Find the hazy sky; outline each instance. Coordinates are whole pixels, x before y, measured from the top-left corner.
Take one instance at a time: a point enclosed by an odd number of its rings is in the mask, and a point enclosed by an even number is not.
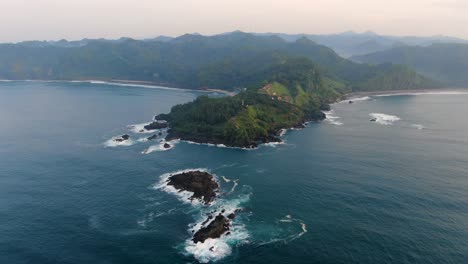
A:
[[[12,42],[37,39],[46,40],[93,38],[118,38],[124,36],[136,38],[154,37],[160,35],[168,35],[173,36],[195,32],[209,35],[238,29],[249,32],[319,33],[336,33],[350,30],[359,31],[371,30],[382,34],[405,35],[435,35],[440,34],[468,38],[468,0],[279,0],[134,0],[130,1],[120,0],[0,0],[0,42]]]

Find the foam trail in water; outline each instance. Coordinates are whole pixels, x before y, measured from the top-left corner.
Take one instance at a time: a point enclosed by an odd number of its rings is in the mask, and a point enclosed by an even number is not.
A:
[[[382,113],[371,113],[370,116],[375,119],[375,122],[384,125],[390,125],[399,120],[400,120],[400,118],[396,116],[384,114]]]
[[[137,221],[137,224],[142,227],[146,227],[149,223],[153,222],[154,219],[159,217],[173,214],[176,210],[176,208],[173,208],[169,210],[168,211],[155,213],[153,212],[148,213],[143,219]]]
[[[180,140],[174,140],[170,141],[165,141],[158,143],[160,144],[150,146],[148,149],[142,151],[141,153],[144,154],[149,154],[153,152],[162,151],[166,151],[170,150],[174,148],[176,144],[180,142]],[[171,146],[167,148],[164,147],[165,142]]]
[[[287,244],[301,237],[306,233],[308,232],[306,224],[300,219],[293,218],[291,215],[286,215],[286,216],[278,221],[279,223],[284,225],[289,224],[299,224],[300,228],[300,232],[290,235],[285,235],[287,236],[273,238],[263,242],[257,243],[260,245],[264,245],[281,242],[282,243]],[[290,228],[286,228],[287,231]],[[282,229],[284,228],[280,227],[278,227]]]
[[[237,179],[233,181],[233,185],[231,191],[228,193],[233,193],[238,185],[238,181],[240,180]]]
[[[222,179],[227,183],[231,182],[231,180],[226,178],[225,176],[222,176]]]

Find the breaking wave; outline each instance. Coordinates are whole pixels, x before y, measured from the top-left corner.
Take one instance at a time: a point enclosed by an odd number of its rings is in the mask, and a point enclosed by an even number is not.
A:
[[[384,125],[390,125],[397,121],[402,120],[398,117],[393,115],[389,115],[381,113],[371,113],[370,115],[374,120],[375,118],[375,122]]]
[[[326,116],[326,121],[334,125],[343,125],[343,123],[338,120],[342,117],[340,117],[335,115],[334,109],[329,111],[325,111],[324,113]]]

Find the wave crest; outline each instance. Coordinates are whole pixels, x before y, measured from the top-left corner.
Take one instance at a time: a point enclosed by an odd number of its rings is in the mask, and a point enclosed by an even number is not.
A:
[[[375,119],[375,122],[384,125],[390,125],[397,121],[402,120],[397,116],[380,113],[370,113],[372,114],[368,114],[374,119]]]

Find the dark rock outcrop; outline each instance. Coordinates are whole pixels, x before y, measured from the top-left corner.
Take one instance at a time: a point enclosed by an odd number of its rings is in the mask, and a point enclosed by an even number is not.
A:
[[[170,144],[166,143],[164,143],[163,147],[166,149],[170,148],[172,146]]]
[[[223,234],[229,230],[230,223],[229,219],[222,215],[222,214],[218,214],[212,222],[210,222],[208,226],[202,228],[195,233],[192,240],[195,244],[199,242],[203,243],[206,239],[211,238],[213,239],[218,238]]]
[[[355,102],[351,100],[347,103],[352,104]]]
[[[147,140],[153,140],[157,138],[157,135],[153,135],[149,137],[148,136]]]
[[[206,172],[198,171],[190,171],[174,175],[169,177],[168,184],[181,191],[186,191],[193,192],[191,199],[202,199],[205,204],[209,204],[216,197],[216,193],[219,187],[218,183],[214,179],[212,175]]]
[[[144,129],[149,130],[154,130],[161,129],[169,127],[168,126],[167,122],[163,121],[153,121],[153,122],[149,124],[144,126]]]
[[[127,140],[131,137],[129,135],[125,134],[120,137],[113,140],[117,142],[122,142]]]
[[[377,121],[377,118],[372,118],[368,121],[375,122]]]

